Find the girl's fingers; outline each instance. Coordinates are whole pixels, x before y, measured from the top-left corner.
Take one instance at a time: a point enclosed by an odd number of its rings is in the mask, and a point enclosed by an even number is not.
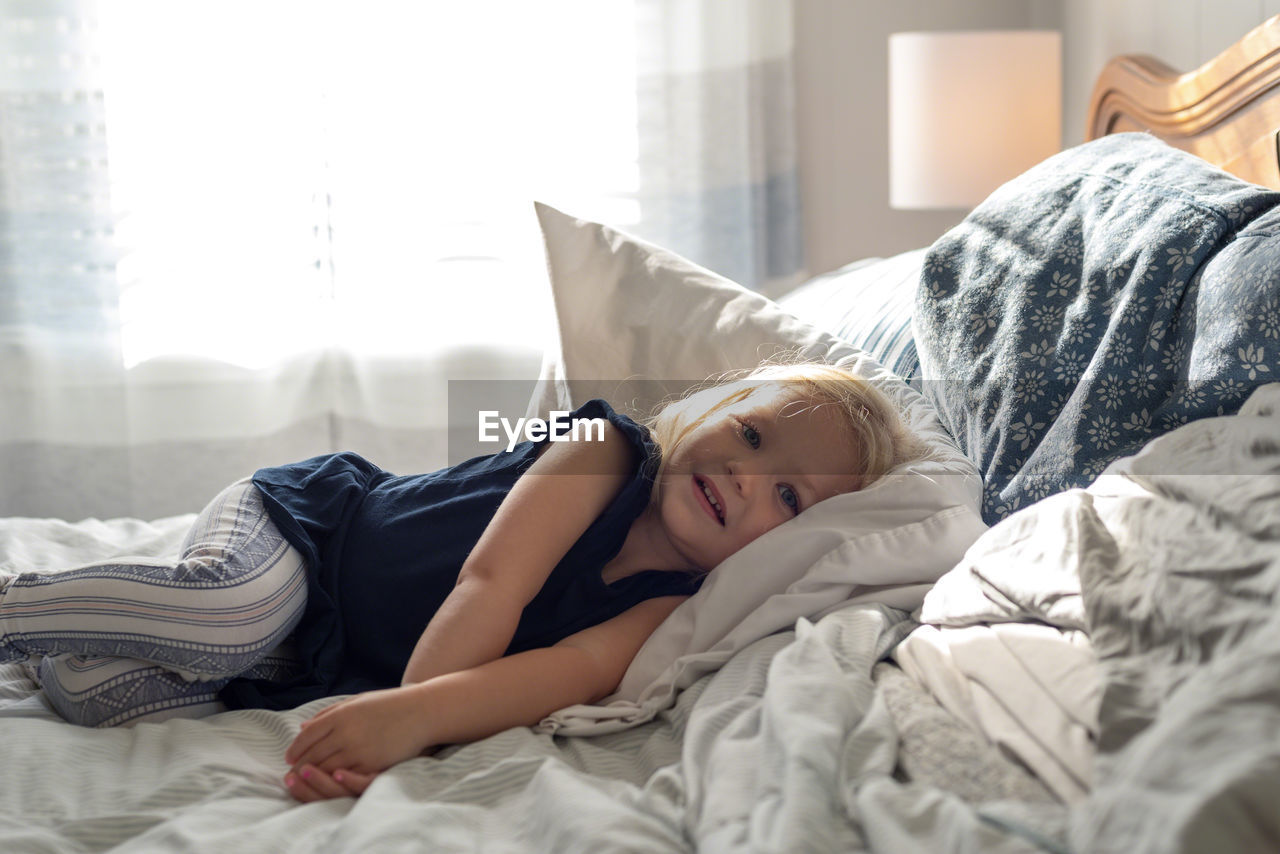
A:
[[[286,787],[297,800],[305,802],[352,796],[359,793],[352,792],[325,772],[313,766],[305,765],[296,771],[290,772],[285,778]]]
[[[338,769],[332,775],[334,781],[343,787],[351,796],[358,796],[364,792],[378,775],[377,773],[367,774],[347,769]]]
[[[332,730],[333,721],[327,719],[330,713],[345,705],[348,701],[342,700],[323,709],[310,718],[301,723],[299,733],[286,751],[284,759],[291,764],[298,764],[307,749],[328,735]]]
[[[323,741],[304,752],[291,763],[295,768],[300,768],[304,765],[311,765],[322,768],[328,772],[345,766],[346,762],[342,746],[334,739]]]
[[[344,705],[347,702],[344,700],[330,705],[317,712],[311,717],[305,720],[300,723],[300,733],[304,733],[310,729],[314,729],[318,723],[322,723],[326,717],[335,710]]]
[[[331,774],[337,770],[350,768],[355,764],[349,754],[341,750],[328,754],[325,758],[313,763],[326,772]]]
[[[327,726],[318,726],[313,724],[302,729],[285,751],[285,761],[292,765],[298,764],[305,755],[329,734],[330,730]]]
[[[310,780],[303,778],[297,771],[292,771],[285,775],[284,782],[287,790],[296,800],[306,803],[324,799],[323,795],[311,785]]]

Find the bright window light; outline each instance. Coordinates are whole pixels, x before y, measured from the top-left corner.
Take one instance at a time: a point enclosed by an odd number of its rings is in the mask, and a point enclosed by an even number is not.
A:
[[[484,3],[319,2],[292,0],[174,3],[163,0],[116,0],[101,6],[112,201],[117,212],[125,360],[129,367],[157,357],[198,357],[256,369],[306,351],[339,347],[370,356],[422,354],[470,344],[541,349],[548,332],[529,319],[549,315],[532,200],[545,200],[576,213],[625,226],[638,220],[634,26],[632,0],[490,0]]]

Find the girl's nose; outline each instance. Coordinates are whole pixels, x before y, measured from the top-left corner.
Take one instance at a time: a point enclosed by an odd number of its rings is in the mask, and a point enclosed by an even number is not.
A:
[[[727,464],[731,482],[736,492],[743,498],[750,498],[763,484],[764,480],[750,463],[734,459]]]

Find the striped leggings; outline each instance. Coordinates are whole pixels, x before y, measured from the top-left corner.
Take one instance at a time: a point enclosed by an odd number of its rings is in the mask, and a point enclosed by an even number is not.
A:
[[[0,660],[28,659],[51,704],[67,721],[88,726],[107,726],[180,716],[197,717],[222,709],[216,695],[236,675],[283,679],[297,670],[284,642],[301,617],[306,601],[306,574],[303,556],[287,543],[266,514],[260,494],[247,478],[223,491],[201,513],[186,536],[177,562],[142,559],[102,563],[53,574],[23,574],[13,578],[0,595]]]

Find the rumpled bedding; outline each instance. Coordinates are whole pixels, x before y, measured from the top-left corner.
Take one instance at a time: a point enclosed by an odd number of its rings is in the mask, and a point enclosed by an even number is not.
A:
[[[1268,431],[1280,437],[1276,423],[1251,417],[1222,423],[1260,388],[1280,378],[1280,193],[1245,182],[1145,134],[1118,134],[1065,151],[1007,183],[930,248],[925,259],[913,322],[927,397],[936,405],[943,423],[983,473],[982,516],[994,526],[930,592],[918,617],[927,624],[902,643],[894,657],[949,709],[1036,772],[1063,799],[1075,803],[1112,784],[1107,752],[1115,743],[1119,674],[1108,660],[1111,633],[1151,655],[1208,661],[1202,648],[1157,652],[1156,627],[1190,636],[1216,630],[1231,638],[1242,632],[1234,595],[1208,596],[1190,616],[1157,593],[1195,567],[1206,592],[1231,574],[1206,569],[1250,560],[1259,541],[1240,514],[1275,514],[1265,481],[1221,478],[1266,470]],[[1171,850],[1189,843],[1179,835],[1196,816],[1166,822],[1153,804],[1131,803],[1129,812],[1152,817],[1130,841],[1136,847],[1149,829]],[[1181,477],[1178,496],[1164,493],[1168,485],[1131,476],[1130,466],[1163,466],[1160,475]],[[1219,509],[1219,492],[1247,491],[1242,482],[1258,487],[1252,508]],[[1179,457],[1165,449],[1196,435],[1204,445]],[[1109,826],[1080,850],[1099,850],[1116,831]],[[1257,445],[1242,444],[1247,424],[1263,424]],[[1134,670],[1146,676],[1161,671],[1145,658]],[[1091,587],[1091,580],[1118,574],[1125,579]],[[1105,804],[1090,797],[1079,816]],[[1140,614],[1153,614],[1153,625],[1134,625]],[[1152,568],[1159,576],[1141,575],[1129,565]],[[1143,687],[1143,698],[1172,689]],[[1274,590],[1248,592],[1271,602]]]
[[[1083,517],[1076,491],[1049,497],[1005,519],[981,537],[927,595],[917,617],[924,624],[895,649],[894,659],[934,694],[943,705],[1035,772],[1064,802],[1077,802],[1089,793],[1093,777],[1098,708],[1102,686],[1095,653],[1087,637],[1088,624],[1080,582],[1080,560],[1106,558],[1090,551],[1082,541],[1091,526]]]
[[[1280,649],[1280,383],[1255,391],[1237,417],[1208,419],[1185,426],[1149,444],[1140,454],[1111,466],[1095,488],[1080,494],[1082,510],[1090,504],[1098,524],[1090,531],[1080,577],[1092,639],[1104,676],[1095,789],[1073,821],[1072,837],[1079,851],[1266,851],[1280,847],[1280,842]]]
[[[401,764],[382,775],[362,798],[301,806],[279,786],[284,747],[321,702],[289,712],[246,711],[111,730],[84,730],[58,721],[18,665],[0,667],[0,760],[8,783],[0,788],[0,851],[178,851],[392,850],[425,846],[444,851],[962,851],[1271,851],[1280,831],[1274,807],[1280,789],[1280,610],[1280,384],[1260,389],[1237,415],[1199,421],[1171,433],[1116,464],[1090,489],[1071,491],[1012,516],[977,542],[954,572],[981,580],[1007,618],[1020,606],[1051,620],[1059,611],[1031,585],[1003,583],[999,566],[1045,566],[1060,583],[1074,571],[1102,682],[1093,791],[1070,807],[998,788],[989,801],[903,772],[942,763],[918,754],[907,763],[894,713],[872,670],[917,624],[904,612],[879,604],[853,604],[745,646],[717,672],[698,679],[652,720],[621,732],[569,739],[522,728]],[[1066,501],[1075,506],[1076,547],[1045,549],[1034,535],[1038,523],[1060,530]],[[0,530],[0,565],[12,566],[13,534],[20,524],[8,521]]]
[[[918,617],[926,623],[894,652],[907,670],[924,670],[925,680],[963,720],[965,703],[976,726],[1056,788],[1053,767],[1037,751],[1060,763],[1063,773],[1090,763],[1091,784],[1075,794],[1068,835],[1073,850],[1093,852],[1246,852],[1278,850],[1280,839],[1280,685],[1280,383],[1257,389],[1236,415],[1199,420],[1152,441],[1140,453],[1114,462],[1093,485],[1050,497],[1010,516],[983,536],[928,595]],[[941,648],[964,657],[976,631],[978,652],[954,670],[910,663],[928,654],[935,639],[921,631],[950,639]],[[1003,632],[1042,633],[1035,655],[995,654]],[[1089,656],[1054,635],[1075,635],[1087,629]],[[952,696],[941,683],[955,671],[961,674]],[[1093,750],[1080,749],[1081,732],[1088,732]]]
[[[362,797],[300,806],[281,788],[282,752],[303,721],[327,700],[284,713],[254,710],[96,731],[63,723],[45,706],[20,664],[0,665],[0,760],[7,784],[0,786],[0,850],[55,852],[167,850],[190,852],[388,851],[405,850],[513,852],[870,851],[1036,851],[1037,827],[1063,827],[1062,808],[1049,804],[995,807],[991,817],[943,788],[895,779],[899,738],[888,707],[872,680],[872,668],[913,624],[902,610],[857,604],[750,644],[718,671],[697,681],[652,721],[623,731],[589,738],[562,738],[521,728],[397,765],[379,777]]]
[[[1008,622],[960,627],[925,625],[913,632],[894,650],[894,660],[948,711],[1033,774],[1062,802],[1075,803],[1088,796],[1092,782],[1097,731],[1097,710],[1102,686],[1095,653],[1083,632],[1030,622]]]

